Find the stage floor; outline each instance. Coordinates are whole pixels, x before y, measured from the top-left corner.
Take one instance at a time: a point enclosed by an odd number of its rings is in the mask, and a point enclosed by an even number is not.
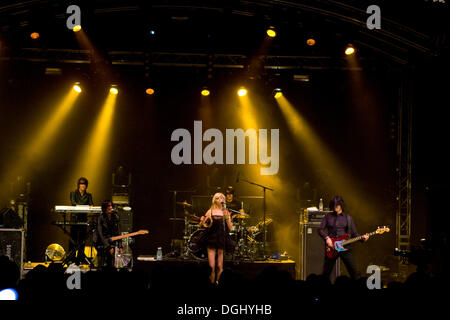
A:
[[[296,273],[295,274],[296,263],[292,260],[279,260],[270,259],[266,260],[257,260],[253,261],[247,260],[240,261],[236,260],[224,260],[224,269],[229,269],[245,278],[249,280],[253,279],[259,275],[264,270],[270,267],[280,271],[287,271],[294,280]],[[179,258],[165,258],[162,260],[158,261],[155,256],[148,256],[142,255],[137,257],[133,269],[143,271],[150,275],[155,269],[164,268],[176,269],[180,268],[183,269],[192,266],[207,266],[208,264],[207,260],[203,260],[191,258],[187,259]],[[50,266],[50,262],[26,262],[23,266],[23,277],[31,270],[40,265],[46,267]],[[87,265],[80,265],[80,272],[96,271],[96,268],[91,268]]]
[[[266,268],[273,268],[279,271],[287,271],[292,278],[295,279],[296,273],[296,263],[292,260],[281,260],[270,259],[266,260],[256,260],[252,261],[248,260],[224,260],[224,270],[230,270],[248,280],[252,280],[262,273]],[[154,270],[163,268],[164,269],[171,269],[175,271],[180,268],[182,269],[199,266],[208,266],[207,260],[175,258],[166,258],[157,262],[154,256],[138,256],[133,269],[144,271],[151,274]]]

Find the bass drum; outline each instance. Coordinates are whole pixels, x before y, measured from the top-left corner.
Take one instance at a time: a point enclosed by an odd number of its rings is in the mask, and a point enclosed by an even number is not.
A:
[[[206,247],[204,243],[204,237],[207,233],[208,229],[201,228],[192,233],[189,239],[188,244],[188,249],[193,256],[197,259],[202,260],[206,260],[207,258],[207,252]]]

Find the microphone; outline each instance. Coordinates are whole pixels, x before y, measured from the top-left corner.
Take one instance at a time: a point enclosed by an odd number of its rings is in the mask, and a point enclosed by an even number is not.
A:
[[[240,172],[238,172],[236,180],[236,183],[240,182],[239,181]]]
[[[221,202],[223,209],[226,209],[226,202]]]

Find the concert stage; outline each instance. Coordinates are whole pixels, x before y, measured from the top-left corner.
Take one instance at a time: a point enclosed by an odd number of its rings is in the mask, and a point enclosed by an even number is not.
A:
[[[295,279],[296,262],[292,260],[279,260],[269,259],[258,261],[241,261],[225,260],[224,265],[224,270],[232,271],[236,275],[245,280],[253,280],[268,270],[274,270],[287,273],[293,279]],[[133,270],[146,274],[150,281],[154,272],[158,273],[161,269],[174,274],[179,274],[186,270],[201,269],[208,266],[207,260],[203,261],[198,259],[168,258],[159,261],[153,256],[138,256],[135,263]],[[46,268],[50,267],[50,262],[28,262],[24,264],[23,273],[23,278],[30,271],[38,266],[42,266]],[[99,270],[95,268],[91,268],[87,265],[80,265],[79,267],[81,272],[84,273],[91,271],[95,272]],[[148,284],[151,288],[151,281]]]
[[[270,260],[258,261],[240,261],[224,260],[224,271],[231,271],[236,276],[248,281],[253,280],[268,270],[274,270],[287,273],[293,279],[295,279],[295,271],[296,263],[292,260],[281,260],[268,259]],[[136,260],[133,270],[143,271],[149,274],[151,280],[154,274],[158,274],[162,270],[170,274],[178,274],[183,273],[187,270],[200,270],[208,267],[207,261],[177,258],[168,258],[161,261],[151,260],[150,256],[139,256]]]

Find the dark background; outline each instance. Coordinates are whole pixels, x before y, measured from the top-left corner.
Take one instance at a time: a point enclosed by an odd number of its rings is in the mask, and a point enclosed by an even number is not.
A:
[[[111,77],[105,80],[93,66],[47,62],[32,62],[17,58],[22,48],[79,48],[72,32],[66,29],[61,15],[65,4],[48,1],[34,3],[25,14],[12,15],[12,8],[2,7],[3,24],[1,33],[3,56],[16,58],[0,60],[0,151],[0,171],[7,172],[11,163],[24,156],[24,149],[61,98],[75,81],[82,81],[84,90],[45,156],[39,159],[30,159],[31,171],[25,179],[31,182],[32,198],[29,220],[28,260],[42,260],[47,244],[67,241],[62,232],[49,223],[56,218],[50,209],[57,204],[69,204],[69,190],[63,190],[79,152],[86,140],[111,84],[117,84],[120,90],[112,125],[111,146],[104,165],[109,173],[120,164],[132,174],[132,206],[134,213],[134,229],[149,229],[150,235],[136,239],[135,254],[154,254],[160,245],[166,254],[170,249],[173,226],[169,219],[173,214],[171,190],[194,190],[197,195],[211,195],[219,188],[233,183],[239,196],[262,196],[261,190],[242,181],[235,183],[237,176],[273,187],[276,191],[267,193],[268,214],[275,220],[271,236],[276,250],[295,255],[297,251],[298,214],[303,202],[302,186],[308,181],[317,191],[314,204],[322,197],[326,205],[333,195],[340,194],[347,200],[346,194],[330,188],[330,179],[296,141],[272,96],[273,87],[281,86],[285,95],[329,149],[351,174],[350,180],[364,197],[364,204],[347,202],[348,212],[353,215],[360,232],[372,231],[379,225],[391,225],[391,233],[367,243],[366,247],[357,246],[359,265],[389,265],[393,262],[392,252],[395,245],[395,221],[397,182],[397,159],[396,154],[399,89],[405,78],[412,83],[413,119],[413,198],[412,243],[443,228],[445,214],[439,214],[445,206],[448,174],[446,157],[448,101],[448,24],[442,19],[449,6],[439,7],[420,1],[394,6],[380,1],[386,28],[391,28],[394,21],[426,34],[424,52],[399,42],[400,51],[391,44],[373,43],[374,47],[359,46],[357,60],[361,70],[345,70],[337,65],[315,70],[300,67],[296,70],[238,69],[215,69],[209,72],[204,68],[151,66],[148,77],[141,66],[112,65],[106,56],[103,69],[109,69]],[[81,2],[83,28],[104,57],[108,50],[238,53],[251,57],[261,49],[266,25],[279,23],[279,35],[266,50],[266,54],[324,56],[342,59],[342,49],[349,40],[369,43],[373,40],[364,28],[321,16],[307,10],[291,10],[282,6],[250,16],[237,13],[245,5],[238,1],[228,4],[214,3],[220,10],[201,10],[199,6],[176,8],[175,2],[136,2],[137,10],[108,11],[120,2]],[[280,170],[276,176],[258,176],[251,165],[172,165],[169,155],[175,143],[170,141],[171,132],[178,128],[186,128],[193,134],[193,120],[202,120],[204,132],[207,128],[245,128],[240,116],[240,106],[235,93],[237,87],[244,84],[250,89],[250,98],[257,111],[259,128],[280,128]],[[105,175],[103,181],[91,181],[95,205],[110,197],[111,177]],[[303,39],[312,29],[319,42],[313,49],[305,46]],[[292,74],[310,74],[310,83],[292,82]],[[11,196],[6,188],[11,181],[3,181],[2,205],[6,205]],[[39,26],[41,37],[38,42],[28,39],[33,26]],[[63,75],[44,75],[44,69],[50,67],[62,67]],[[211,97],[203,98],[199,92],[206,83],[212,90]],[[144,90],[150,82],[158,92],[153,96],[145,95]],[[177,201],[191,201],[189,193],[178,195]],[[364,11],[367,4],[347,2]],[[257,221],[263,213],[256,209],[252,217]],[[408,39],[408,30],[398,28],[398,32]],[[150,27],[157,31],[156,37],[148,37]],[[213,185],[207,186],[208,175]],[[398,63],[398,56],[407,63]],[[19,25],[26,19],[28,26]],[[174,17],[189,17],[185,21]]]

